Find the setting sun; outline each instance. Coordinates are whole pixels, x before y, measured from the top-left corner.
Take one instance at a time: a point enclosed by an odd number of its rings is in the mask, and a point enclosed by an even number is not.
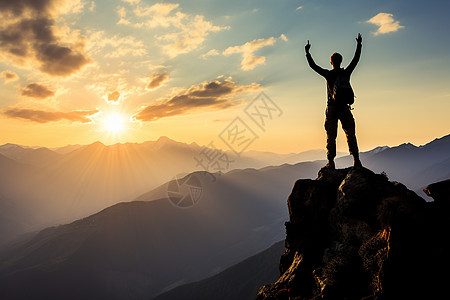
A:
[[[115,134],[119,134],[123,132],[126,128],[126,118],[122,115],[118,113],[110,113],[103,118],[102,122],[102,126],[104,130],[110,133]]]

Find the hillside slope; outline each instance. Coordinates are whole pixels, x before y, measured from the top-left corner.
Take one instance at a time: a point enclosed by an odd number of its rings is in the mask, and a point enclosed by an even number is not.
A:
[[[281,255],[284,251],[284,241],[280,241],[269,248],[235,265],[212,277],[196,282],[183,285],[160,295],[154,298],[154,300],[174,300],[178,299],[191,300],[228,300],[233,299],[246,300],[250,300],[254,299],[260,285],[274,281],[279,276],[279,272],[277,264]]]
[[[299,174],[308,177],[315,176],[319,163],[304,163],[296,165],[259,171],[254,169],[238,170],[222,175],[216,174],[215,182],[211,174],[203,172],[193,173],[200,182],[202,196],[196,205],[190,208],[175,207],[168,199],[155,199],[161,189],[144,194],[135,201],[117,204],[89,217],[64,225],[48,228],[33,237],[12,245],[0,251],[0,292],[8,299],[22,299],[32,295],[39,299],[59,298],[64,299],[147,299],[175,285],[196,281],[209,277],[265,249],[282,238],[284,234],[283,224],[287,216],[286,207],[281,203],[288,193],[288,188]],[[25,283],[26,289],[21,288]]]

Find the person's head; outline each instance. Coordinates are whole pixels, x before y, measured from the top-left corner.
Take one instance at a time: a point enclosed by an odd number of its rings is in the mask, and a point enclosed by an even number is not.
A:
[[[334,69],[335,68],[339,68],[341,63],[342,63],[342,55],[336,52],[331,55],[331,63]]]

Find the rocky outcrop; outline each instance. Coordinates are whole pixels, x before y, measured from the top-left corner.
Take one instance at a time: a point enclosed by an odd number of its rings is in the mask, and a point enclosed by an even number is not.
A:
[[[321,169],[316,180],[303,179],[296,182],[288,201],[290,219],[286,224],[286,249],[280,260],[279,268],[281,275],[275,283],[261,286],[256,299],[440,299],[446,292],[449,247],[447,241],[449,230],[448,213],[450,180],[431,185],[424,191],[436,200],[429,203],[398,182],[390,182],[385,174],[376,174],[365,168],[349,168],[335,170]]]

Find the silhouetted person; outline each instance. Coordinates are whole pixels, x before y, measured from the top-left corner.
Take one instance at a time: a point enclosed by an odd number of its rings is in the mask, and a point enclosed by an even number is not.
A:
[[[344,131],[346,135],[350,154],[354,156],[354,166],[358,167],[362,166],[359,157],[359,152],[355,132],[355,123],[349,103],[339,102],[335,100],[334,89],[337,78],[347,78],[349,87],[350,76],[359,61],[362,47],[362,39],[361,34],[358,34],[356,51],[352,60],[346,69],[341,68],[342,56],[335,52],[331,57],[332,70],[326,70],[316,65],[309,51],[311,46],[308,39],[308,44],[305,46],[306,56],[309,66],[315,71],[326,79],[327,83],[327,107],[326,112],[325,127],[327,135],[327,156],[328,162],[325,168],[335,169],[334,159],[336,155],[336,143],[338,120],[340,120]],[[353,103],[353,91],[352,96],[351,103]]]

